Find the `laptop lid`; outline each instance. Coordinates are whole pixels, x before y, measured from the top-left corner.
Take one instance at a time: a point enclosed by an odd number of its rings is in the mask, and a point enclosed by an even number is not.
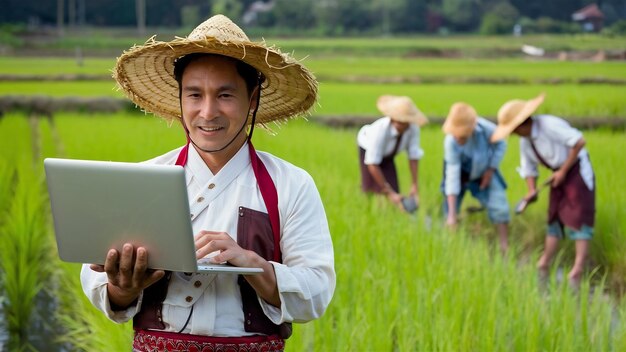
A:
[[[121,251],[124,243],[145,247],[149,253],[148,268],[185,272],[227,273],[252,275],[262,273],[262,268],[235,267],[227,264],[212,264],[202,259],[200,264],[195,256],[195,249],[184,169],[179,166],[69,159],[47,158],[44,163],[59,256],[61,260],[69,262],[103,264],[110,247]]]
[[[59,257],[69,262],[103,264],[109,248],[116,248],[119,252],[125,242],[144,247],[149,251],[149,268],[191,272],[196,271],[197,266],[184,169],[180,166],[48,158],[44,162]]]

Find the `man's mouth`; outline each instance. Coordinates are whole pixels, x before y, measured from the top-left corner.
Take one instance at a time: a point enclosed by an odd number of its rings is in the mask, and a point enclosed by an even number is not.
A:
[[[214,132],[219,130],[223,128],[221,127],[214,127],[202,126],[198,126],[199,129],[205,132]]]

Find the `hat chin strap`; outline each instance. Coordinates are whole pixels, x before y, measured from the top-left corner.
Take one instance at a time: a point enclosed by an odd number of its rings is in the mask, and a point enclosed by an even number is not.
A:
[[[227,144],[222,147],[218,149],[211,150],[202,148],[195,143],[190,137],[190,133],[184,121],[182,109],[182,99],[180,90],[179,86],[179,99],[181,110],[181,121],[183,125],[186,135],[187,139],[187,144],[191,143],[198,149],[204,152],[209,153],[214,153],[222,151],[232,144],[244,129],[247,124],[248,118],[250,114],[250,109],[247,113],[246,118],[238,132],[235,135]],[[256,115],[260,104],[261,92],[261,82],[259,81],[256,89],[258,92],[258,96],[257,103],[253,111],[252,117],[252,121],[250,131],[247,137],[247,141],[250,142],[254,129],[256,119]]]

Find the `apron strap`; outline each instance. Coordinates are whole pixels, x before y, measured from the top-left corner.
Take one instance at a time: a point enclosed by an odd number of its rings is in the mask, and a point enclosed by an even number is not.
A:
[[[248,146],[252,167],[263,199],[267,209],[274,237],[274,261],[282,263],[280,249],[280,225],[278,207],[278,197],[275,185],[265,166],[260,159],[253,146],[250,140],[248,142]]]

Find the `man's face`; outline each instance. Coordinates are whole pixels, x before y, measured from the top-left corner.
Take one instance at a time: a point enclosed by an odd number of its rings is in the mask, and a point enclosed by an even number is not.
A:
[[[468,136],[455,135],[453,136],[455,140],[458,145],[462,145],[466,144],[469,138]]]
[[[515,128],[512,132],[517,135],[522,137],[526,137],[530,136],[531,133],[532,121],[528,121],[528,118],[525,122]]]
[[[197,146],[204,150],[217,150],[223,148],[234,138],[235,140],[223,151],[224,155],[233,156],[246,139],[245,129],[241,130],[252,107],[244,79],[238,74],[235,62],[226,58],[217,56],[203,57],[188,64],[182,76],[181,104],[184,123],[188,129],[190,137]]]
[[[410,124],[407,122],[401,122],[393,120],[391,122],[394,127],[399,133],[403,133],[404,132],[409,128]]]

